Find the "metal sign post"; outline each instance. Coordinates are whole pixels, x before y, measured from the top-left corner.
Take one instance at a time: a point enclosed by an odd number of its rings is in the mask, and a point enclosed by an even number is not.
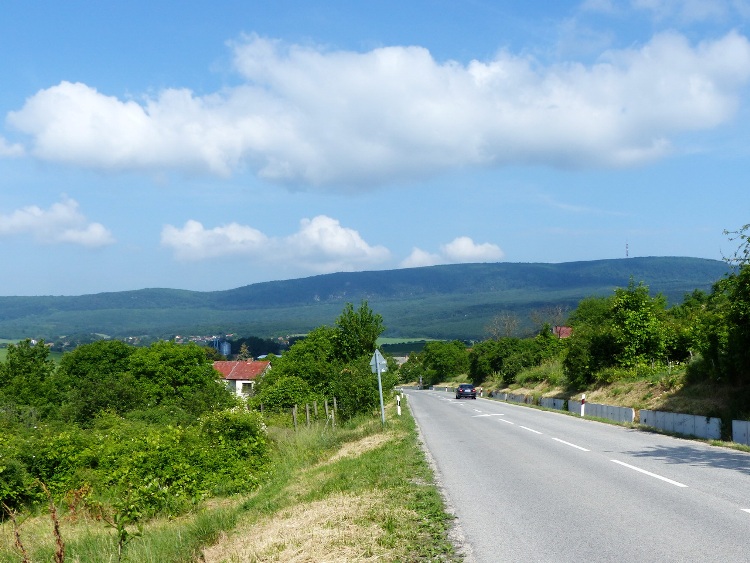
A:
[[[385,425],[385,416],[383,395],[381,373],[387,370],[387,364],[379,349],[376,349],[370,363],[371,368],[373,373],[377,373],[381,414],[382,425]]]

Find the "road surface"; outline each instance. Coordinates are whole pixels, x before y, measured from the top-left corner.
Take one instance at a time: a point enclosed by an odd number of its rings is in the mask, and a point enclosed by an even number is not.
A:
[[[405,391],[409,404],[471,552],[469,559],[479,562],[524,561],[545,562],[582,561],[721,561],[750,561],[750,454],[708,445],[488,399],[457,399],[443,391]]]

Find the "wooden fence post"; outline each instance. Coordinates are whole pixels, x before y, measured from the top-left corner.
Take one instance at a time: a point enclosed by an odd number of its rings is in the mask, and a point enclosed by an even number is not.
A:
[[[296,403],[292,409],[292,415],[294,427],[294,428],[296,432],[297,426],[297,406]]]
[[[305,407],[306,421],[306,426],[309,427],[310,425],[310,412],[309,403],[306,403]]]

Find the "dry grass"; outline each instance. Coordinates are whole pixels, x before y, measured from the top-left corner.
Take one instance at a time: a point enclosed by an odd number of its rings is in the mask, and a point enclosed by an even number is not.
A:
[[[381,433],[368,436],[353,442],[347,443],[334,454],[326,463],[332,463],[346,457],[356,457],[364,453],[375,449],[386,443],[394,437],[394,433]]]
[[[591,388],[585,391],[587,402],[629,407],[639,410],[644,409],[686,413],[708,416],[715,416],[719,413],[725,412],[732,403],[732,397],[740,391],[747,393],[747,390],[741,390],[704,383],[685,385],[683,377],[678,376],[673,379],[666,378],[659,381],[651,381],[646,379],[634,380],[621,380]],[[580,400],[581,394],[550,386],[544,383],[540,383],[533,387],[515,387],[500,391],[545,397],[553,397]]]
[[[19,517],[17,530],[21,541],[26,548],[38,548],[43,545],[50,552],[54,553],[58,545],[58,541],[55,536],[55,525],[49,513],[32,516]],[[103,533],[103,525],[101,520],[87,516],[78,515],[74,517],[67,515],[59,518],[57,523],[59,537],[64,538],[67,544],[87,536]],[[10,519],[0,524],[0,546],[16,546],[14,524]],[[23,560],[20,551],[16,548],[19,553],[19,560]]]
[[[374,524],[371,516],[373,512],[388,512],[384,494],[370,493],[355,496],[350,494],[335,494],[321,500],[297,505],[262,521],[241,523],[231,534],[223,538],[215,545],[204,550],[203,555],[206,562],[231,562],[280,561],[293,563],[314,562],[354,562],[396,560],[393,549],[385,546],[382,541],[386,533],[382,527]]]

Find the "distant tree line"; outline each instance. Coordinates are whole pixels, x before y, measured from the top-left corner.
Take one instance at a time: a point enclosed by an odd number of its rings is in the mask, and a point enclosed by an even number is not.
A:
[[[648,287],[631,279],[628,287],[615,289],[612,295],[588,297],[580,301],[565,321],[573,329],[571,338],[560,339],[554,334],[551,325],[546,324],[531,338],[510,337],[509,318],[499,318],[487,328],[491,337],[470,347],[458,341],[427,343],[421,352],[411,355],[400,371],[401,381],[422,381],[427,384],[467,378],[477,384],[507,385],[544,380],[574,388],[660,373],[683,365],[688,382],[707,381],[735,386],[750,386],[750,224],[731,234],[742,243],[739,250],[728,260],[735,268],[707,292],[698,290],[684,296],[683,303],[670,308],[662,295],[651,296]]]

